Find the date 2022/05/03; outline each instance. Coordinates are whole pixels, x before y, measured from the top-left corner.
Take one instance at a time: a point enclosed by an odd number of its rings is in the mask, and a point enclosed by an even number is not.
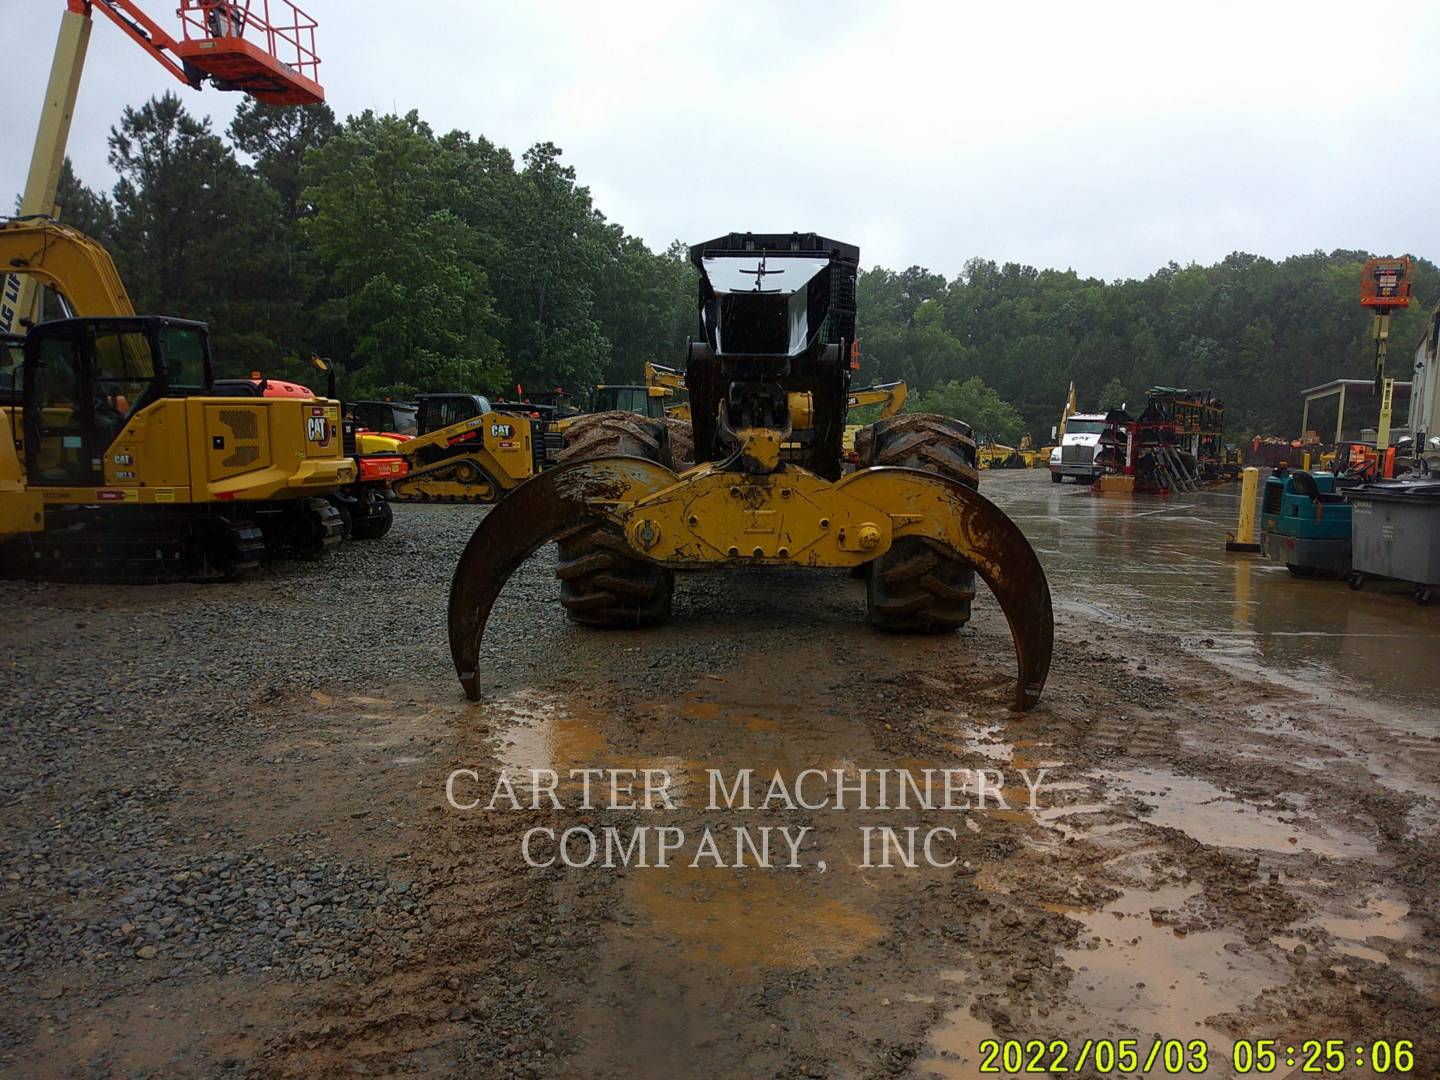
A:
[[[1150,1041],[1123,1039],[1050,1040],[988,1039],[979,1043],[980,1073],[990,1075],[1049,1074],[1090,1070],[1100,1074],[1199,1075],[1231,1071],[1239,1075],[1266,1075],[1297,1070],[1304,1075],[1408,1075],[1415,1069],[1415,1047],[1412,1039],[1365,1041],[1334,1039],[1279,1040],[1266,1038],[1237,1040],[1227,1053],[1203,1039],[1184,1040],[1159,1038]]]

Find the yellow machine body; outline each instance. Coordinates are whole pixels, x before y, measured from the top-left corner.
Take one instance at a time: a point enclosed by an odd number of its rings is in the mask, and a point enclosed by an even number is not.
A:
[[[395,498],[407,501],[447,501],[494,502],[533,475],[535,468],[534,436],[530,419],[520,415],[491,411],[396,445],[393,451],[408,462],[410,473],[391,484]]]
[[[28,488],[17,439],[7,438],[0,448],[0,535],[42,529],[44,521],[35,517],[34,507],[65,505],[148,504],[208,504],[289,500],[329,493],[356,479],[355,463],[342,453],[338,403],[325,400],[190,397],[163,399],[138,411],[103,453],[103,480],[95,484],[64,486],[46,484],[40,476]],[[39,471],[64,464],[61,453],[37,456]],[[19,426],[21,410],[4,409],[0,434],[9,434],[12,414]],[[50,409],[49,424],[64,424],[64,410]]]
[[[25,477],[23,408],[4,408],[6,436],[0,448],[0,535],[44,528],[31,506],[220,503],[282,500],[327,494],[355,479],[356,467],[343,453],[338,402],[326,399],[262,398],[193,395],[161,398],[131,415],[103,453],[91,484],[64,485],[44,476]],[[17,275],[33,279],[54,293],[72,316],[134,317],[134,309],[108,251],[83,233],[46,218],[0,223],[0,262]],[[80,449],[58,446],[41,450],[37,460],[43,474],[46,467],[60,469]],[[68,427],[66,406],[49,405],[44,414],[47,428]]]
[[[1013,702],[1022,710],[1038,701],[1048,670],[1053,632],[1048,586],[1038,560],[1015,524],[973,489],[935,475],[904,468],[865,468],[832,482],[798,467],[784,464],[771,474],[739,473],[706,463],[679,475],[656,463],[633,457],[611,457],[563,465],[538,476],[484,518],[466,549],[452,584],[449,619],[452,656],[468,697],[479,697],[478,648],[495,598],[514,569],[547,540],[588,519],[605,519],[617,526],[635,552],[648,561],[678,569],[760,566],[846,569],[873,561],[904,537],[924,538],[962,552],[999,600],[1011,628],[1019,669]]]
[[[391,435],[375,432],[363,431],[356,434],[356,449],[359,454],[385,454],[396,453],[408,440]]]
[[[957,630],[969,620],[977,576],[989,586],[1010,625],[1019,669],[1011,704],[1021,711],[1040,699],[1053,648],[1053,610],[1043,568],[1020,528],[976,490],[975,448],[969,427],[950,417],[923,413],[898,415],[906,395],[903,383],[850,391],[858,356],[854,335],[859,248],[813,234],[730,233],[689,250],[699,274],[699,338],[687,342],[685,375],[647,365],[647,386],[688,392],[693,418],[684,435],[697,466],[677,472],[673,418],[600,412],[573,421],[558,465],[528,479],[478,523],[452,580],[448,621],[452,660],[467,697],[478,701],[484,679],[481,638],[505,582],[541,545],[555,540],[561,606],[574,623],[614,628],[657,625],[670,614],[677,570],[760,567],[860,569],[866,580],[866,620],[883,631],[932,633]],[[847,463],[843,438],[849,409],[874,404],[885,414],[867,428]]]

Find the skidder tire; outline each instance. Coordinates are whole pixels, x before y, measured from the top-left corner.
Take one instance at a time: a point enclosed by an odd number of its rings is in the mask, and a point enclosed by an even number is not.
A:
[[[674,588],[674,572],[634,556],[621,531],[605,521],[584,521],[557,538],[558,558],[556,573],[561,585],[561,603],[572,622],[601,627],[635,627],[659,624],[669,616]],[[582,418],[567,430],[565,447],[557,456],[557,464],[618,455],[641,457],[664,464],[670,453],[665,422],[623,412],[605,412]]]
[[[565,433],[565,447],[556,455],[556,464],[620,455],[643,457],[664,464],[669,456],[667,431],[663,421],[648,419],[637,414],[623,411],[608,411],[581,417]]]
[[[955,558],[947,548],[926,538],[908,537],[897,540],[887,552],[867,565],[867,620],[873,625],[892,632],[941,633],[957,630],[968,622],[975,593],[975,572],[967,561]],[[972,488],[978,488],[977,450],[968,424],[936,414],[904,414],[879,421],[857,433],[856,450],[864,465],[911,468],[950,478]]]

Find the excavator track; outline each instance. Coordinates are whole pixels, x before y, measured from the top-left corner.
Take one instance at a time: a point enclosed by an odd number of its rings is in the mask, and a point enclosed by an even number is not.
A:
[[[257,516],[263,532],[267,554],[310,560],[318,559],[342,542],[344,534],[344,520],[339,510],[325,498],[314,497],[288,503],[268,504]]]
[[[146,582],[199,582],[235,579],[257,568],[266,551],[264,532],[252,517],[221,514],[192,514],[145,507],[104,510],[83,508],[51,514],[53,525],[42,532],[15,537],[6,543],[0,562],[7,576],[37,580]]]

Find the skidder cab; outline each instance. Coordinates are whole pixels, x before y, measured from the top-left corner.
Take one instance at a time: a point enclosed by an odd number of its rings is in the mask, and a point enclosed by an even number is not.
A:
[[[662,622],[670,610],[675,570],[746,566],[861,567],[867,580],[868,620],[884,630],[937,633],[954,630],[968,621],[977,572],[998,599],[1012,630],[1020,669],[1013,706],[1026,709],[1038,701],[1048,670],[1054,628],[1048,586],[1035,553],[1015,524],[977,492],[976,448],[967,424],[932,414],[896,414],[860,430],[855,441],[860,468],[845,475],[843,444],[853,361],[859,248],[812,234],[729,234],[690,249],[699,272],[698,337],[687,345],[685,380],[692,422],[614,412],[579,417],[568,429],[558,466],[517,487],[477,528],[454,575],[449,611],[452,658],[468,697],[478,698],[478,649],[490,608],[508,576],[542,543],[558,541],[562,606],[574,621],[603,626],[635,626]],[[676,447],[693,439],[695,466],[681,471]]]

